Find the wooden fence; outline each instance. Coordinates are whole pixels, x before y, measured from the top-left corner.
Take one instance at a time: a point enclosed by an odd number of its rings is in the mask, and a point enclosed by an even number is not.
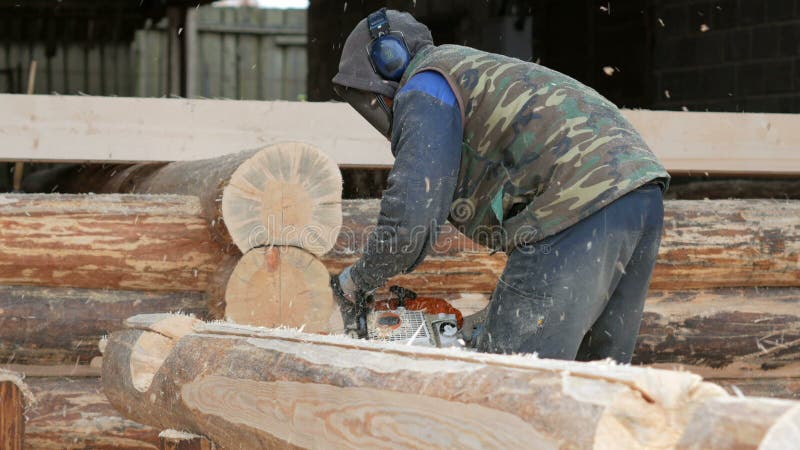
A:
[[[303,100],[306,92],[306,11],[244,8],[223,8],[204,6],[194,12],[197,36],[191,49],[194,63],[189,69],[191,97],[278,100]],[[55,36],[50,43],[13,39],[14,33],[9,32],[0,44],[0,93],[20,93],[25,91],[30,60],[37,60],[35,94],[82,94],[106,96],[130,96],[161,97],[166,92],[167,66],[166,52],[167,40],[165,24],[160,23],[136,32],[133,42],[113,38],[115,25],[73,20],[66,22],[62,36]],[[95,30],[93,40],[79,40],[74,37],[88,34],[79,27]]]
[[[189,67],[190,84],[193,88],[190,97],[274,100],[304,100],[306,90],[306,10],[279,10],[267,9],[202,7],[196,12],[197,36],[194,47],[188,50],[193,53]],[[167,39],[165,26],[160,25],[153,29],[138,31],[133,47],[137,79],[134,95],[142,97],[160,96],[165,90]]]

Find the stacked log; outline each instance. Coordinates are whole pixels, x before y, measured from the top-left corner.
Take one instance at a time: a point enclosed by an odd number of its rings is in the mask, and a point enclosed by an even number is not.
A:
[[[131,318],[130,329],[112,333],[104,353],[103,388],[111,403],[127,417],[159,428],[175,428],[203,435],[224,448],[349,448],[448,447],[471,448],[646,448],[777,448],[800,439],[800,401],[729,397],[723,390],[693,374],[610,364],[542,360],[529,356],[486,355],[460,351],[418,348],[299,333],[291,330],[258,329],[228,324],[207,324],[186,317],[158,315]]]
[[[168,195],[31,195],[9,194],[0,196],[0,247],[5,255],[0,265],[0,284],[11,285],[0,289],[0,321],[0,353],[6,360],[36,364],[62,364],[87,363],[96,353],[94,346],[102,327],[115,330],[124,315],[148,312],[184,311],[202,313],[207,300],[215,318],[223,317],[228,282],[241,257],[224,256],[207,231],[207,220],[197,197]],[[723,221],[704,220],[710,202],[678,201],[666,203],[667,219],[660,260],[652,283],[661,289],[650,294],[638,360],[649,363],[678,363],[702,367],[718,367],[731,364],[725,353],[737,356],[760,353],[779,344],[787,347],[764,354],[770,374],[779,373],[768,362],[796,351],[796,322],[791,308],[798,303],[798,227],[792,225],[800,213],[797,203],[761,201],[713,202],[717,210],[726,211]],[[503,266],[505,257],[480,247],[447,226],[430,257],[413,273],[390,280],[426,294],[439,295],[446,292],[490,293]],[[278,305],[293,301],[286,291],[258,288],[290,274],[310,287],[304,301],[309,302],[328,282],[320,273],[312,279],[307,274],[319,272],[320,265],[297,249],[257,249],[237,271],[237,283],[231,284],[230,302],[268,301]],[[358,257],[378,210],[378,201],[345,201],[343,230],[334,248],[321,258],[330,273],[335,273]],[[694,315],[678,316],[695,304],[705,305]],[[285,321],[281,311],[269,322],[260,322],[272,325]],[[310,321],[294,321],[294,326],[320,322],[312,316]],[[57,335],[47,331],[57,328],[70,331]],[[317,270],[297,270],[306,263]],[[789,286],[771,290],[760,286]],[[702,285],[706,290],[687,290]],[[771,311],[784,311],[772,318]],[[102,311],[109,320],[100,321]],[[730,372],[718,376],[730,379]],[[728,326],[724,335],[717,331]]]
[[[29,410],[25,437],[27,448],[60,450],[85,449],[118,449],[131,450],[148,449],[157,450],[159,446],[158,430],[148,426],[126,419],[115,410],[103,393],[100,379],[96,377],[73,378],[55,377],[27,378],[28,383],[37,401],[36,406]]]

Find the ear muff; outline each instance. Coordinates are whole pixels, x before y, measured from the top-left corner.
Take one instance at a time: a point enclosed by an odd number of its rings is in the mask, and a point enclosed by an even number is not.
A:
[[[368,58],[374,71],[386,80],[399,81],[410,61],[411,56],[403,35],[399,32],[392,32],[389,23],[385,7],[367,16],[367,23],[372,40],[367,46]]]

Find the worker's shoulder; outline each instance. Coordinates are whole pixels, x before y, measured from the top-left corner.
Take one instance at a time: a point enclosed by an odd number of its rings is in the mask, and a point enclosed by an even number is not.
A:
[[[413,92],[421,92],[431,96],[439,100],[443,103],[453,106],[457,104],[456,96],[446,78],[441,74],[432,70],[426,70],[413,75],[405,85],[400,90],[397,95],[409,94]]]

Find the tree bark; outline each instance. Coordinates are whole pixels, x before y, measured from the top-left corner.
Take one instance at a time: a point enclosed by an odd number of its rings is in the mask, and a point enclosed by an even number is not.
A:
[[[755,286],[800,286],[800,266],[796,263],[800,255],[800,202],[764,200],[722,200],[718,201],[665,201],[665,228],[658,259],[651,283],[653,289],[684,289]],[[390,280],[389,284],[399,284],[426,294],[435,294],[459,292],[491,293],[505,265],[506,256],[500,253],[492,255],[490,250],[476,244],[447,224],[440,234],[440,238],[425,261],[411,274],[398,276]],[[358,259],[365,245],[369,232],[375,224],[380,208],[378,200],[350,200],[343,203],[343,227],[336,246],[322,259],[334,274]]]
[[[25,438],[27,448],[60,450],[87,449],[150,449],[157,450],[159,445],[158,430],[124,418],[112,407],[102,391],[100,378],[38,378],[27,380],[37,400],[37,406],[30,411]]]
[[[269,247],[250,250],[239,260],[232,273],[226,287],[225,319],[239,324],[270,327],[286,326],[300,328],[313,333],[343,333],[343,326],[341,314],[333,298],[328,272],[323,264],[312,254],[295,247]]]
[[[776,378],[714,378],[709,380],[726,388],[730,393],[738,395],[740,393],[749,396],[780,398],[796,400],[800,400],[800,377],[780,377]]]
[[[741,288],[691,291],[649,291],[634,360],[640,364],[669,363],[707,367],[714,372],[704,372],[704,376],[725,377],[754,377],[753,371],[764,373],[781,368],[788,370],[800,357],[800,288]]]
[[[77,195],[0,194],[0,251],[4,255],[0,262],[0,284],[103,289],[171,291],[204,291],[208,282],[209,275],[219,264],[220,256],[216,246],[212,244],[196,197],[168,195]]]
[[[753,422],[752,418],[740,416],[739,411],[758,411],[763,399],[732,399],[722,389],[691,374],[608,364],[542,360],[529,356],[490,355],[374,343],[343,338],[304,334],[289,330],[255,328],[223,324],[206,324],[183,317],[162,315],[153,317],[140,316],[128,322],[134,329],[113,333],[104,352],[103,385],[109,400],[129,418],[158,427],[180,429],[203,434],[224,448],[301,448],[318,447],[379,448],[482,447],[525,448],[535,441],[537,448],[669,448],[692,438],[688,431],[698,409],[714,401],[730,401],[730,408],[718,411],[704,434],[716,434],[718,428]],[[783,422],[798,402],[770,400],[771,412],[734,439],[736,443],[766,442],[774,426],[791,429]],[[798,425],[798,419],[789,417],[789,425]],[[796,429],[789,437],[798,438]]]
[[[203,317],[206,309],[206,298],[202,293],[188,292],[169,293],[157,292],[95,290],[61,288],[46,288],[22,286],[0,286],[0,360],[5,363],[51,365],[65,364],[84,365],[100,355],[97,345],[102,336],[123,327],[124,320],[133,315],[146,313],[175,312],[191,313]]]

